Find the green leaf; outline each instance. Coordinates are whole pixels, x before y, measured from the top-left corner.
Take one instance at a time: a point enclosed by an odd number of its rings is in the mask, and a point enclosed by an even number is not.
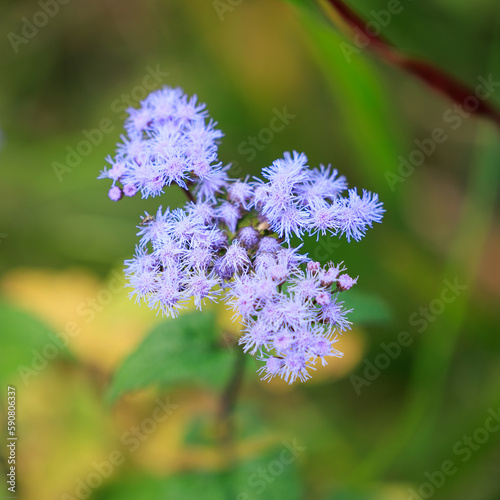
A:
[[[0,323],[2,330],[0,337],[0,378],[11,383],[10,377],[19,376],[26,384],[47,367],[53,360],[62,355],[67,358],[69,353],[59,338],[53,333],[51,329],[37,319],[23,311],[13,307],[4,302],[0,302]]]
[[[124,477],[97,490],[92,496],[92,500],[135,500],[139,498],[146,498],[150,500],[182,499],[225,500],[231,499],[252,500],[299,500],[304,498],[302,485],[296,466],[297,457],[293,455],[287,446],[283,445],[259,457],[237,465],[234,469],[226,472],[209,473],[197,472],[162,478],[151,476]],[[287,441],[288,445],[293,449],[293,441]]]
[[[153,329],[139,346],[123,363],[116,373],[108,393],[107,401],[112,402],[126,392],[142,388],[154,384],[165,386],[187,382],[192,383],[199,383],[219,387],[229,378],[233,362],[233,356],[229,352],[221,350],[217,345],[215,319],[213,313],[190,313],[182,315],[178,318],[166,321]]]
[[[121,481],[104,486],[94,493],[91,500],[135,500],[145,498],[149,500],[184,499],[227,500],[225,478],[220,474],[198,474],[188,474],[167,478],[161,478],[145,476],[130,479],[126,478]]]
[[[299,472],[297,468],[297,460],[304,451],[296,451],[294,456],[288,447],[294,449],[292,440],[287,440],[283,445],[240,465],[229,477],[233,495],[231,498],[240,498],[246,500],[257,500],[265,498],[267,500],[298,500],[305,498]]]
[[[206,414],[204,415],[199,415],[192,419],[187,425],[187,429],[183,441],[187,445],[213,445],[214,441],[214,438],[212,430],[213,424],[213,420],[211,415]]]
[[[372,491],[366,488],[356,487],[350,488],[343,488],[332,493],[327,497],[327,500],[377,500],[383,498]]]
[[[366,324],[386,324],[392,321],[393,313],[385,301],[378,296],[353,290],[351,290],[340,295],[341,300],[346,304],[343,305],[349,309],[353,309],[353,312],[348,315],[348,319],[355,325]]]

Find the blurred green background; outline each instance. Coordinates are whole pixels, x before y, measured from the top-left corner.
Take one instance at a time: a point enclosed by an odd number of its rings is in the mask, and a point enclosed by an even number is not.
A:
[[[500,408],[500,235],[498,195],[500,158],[499,129],[494,123],[471,116],[457,121],[453,104],[401,70],[379,61],[368,49],[345,57],[345,44],[353,41],[332,25],[312,1],[243,0],[191,1],[74,1],[52,4],[51,16],[40,16],[42,2],[4,1],[1,8],[0,167],[2,174],[0,185],[0,372],[3,394],[7,384],[16,386],[18,395],[18,492],[25,499],[88,498],[103,500],[192,498],[365,500],[421,498],[500,500],[500,434],[493,421]],[[133,105],[146,96],[154,72],[154,86],[180,86],[189,94],[197,94],[226,135],[219,150],[221,161],[233,163],[234,176],[254,175],[288,150],[305,151],[312,166],[331,163],[355,186],[378,192],[387,210],[383,224],[373,228],[362,242],[348,244],[330,238],[305,242],[308,253],[321,261],[343,261],[360,280],[352,296],[354,328],[337,345],[345,354],[304,384],[261,383],[251,362],[234,411],[235,441],[230,460],[218,441],[214,428],[222,387],[181,378],[126,394],[111,406],[106,396],[116,369],[161,318],[129,301],[122,287],[121,262],[132,255],[140,213],[183,203],[182,193],[172,188],[159,200],[126,199],[114,204],[107,197],[108,183],[95,180],[120,137],[127,100]],[[474,89],[480,76],[500,81],[500,13],[496,0],[401,0],[402,9],[382,30],[402,51],[434,63]],[[412,173],[397,167],[438,127],[448,136]],[[137,439],[137,450],[127,439],[135,426],[143,426],[167,395],[176,410]],[[249,154],[248,144],[284,108],[292,116],[284,128]],[[369,21],[388,5],[387,0],[351,0],[348,4]],[[237,326],[222,309],[215,309],[217,329],[237,336]],[[55,332],[69,345],[38,358]],[[390,359],[384,352],[400,338],[407,331],[411,342]],[[68,149],[84,149],[79,162],[67,166]],[[298,450],[291,461],[279,458],[295,442]],[[2,440],[6,423],[6,396],[1,396]],[[178,353],[180,362],[190,362],[188,342]],[[490,102],[500,108],[500,92],[493,92]],[[85,152],[86,134],[96,143]],[[448,282],[463,286],[454,295]],[[34,20],[40,27],[26,28]]]

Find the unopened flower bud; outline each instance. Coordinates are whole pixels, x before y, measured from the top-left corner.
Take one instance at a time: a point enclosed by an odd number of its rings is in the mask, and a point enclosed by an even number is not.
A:
[[[337,268],[333,267],[327,270],[322,273],[321,272],[320,281],[321,285],[326,286],[331,286],[337,279],[340,271]]]
[[[352,279],[348,274],[344,274],[340,276],[339,275],[337,282],[337,289],[340,291],[345,291],[350,289],[353,285],[357,283],[358,278]]]
[[[315,261],[311,261],[307,263],[307,270],[311,272],[317,272],[320,268],[320,263]]]
[[[260,235],[258,231],[252,227],[248,226],[241,229],[238,234],[237,238],[240,242],[246,249],[250,249],[257,245],[260,239]]]
[[[108,194],[109,198],[113,201],[118,201],[122,198],[123,194],[122,190],[117,186],[115,185],[109,190]]]
[[[316,295],[315,299],[318,304],[322,306],[328,305],[331,301],[331,298],[329,293],[327,292],[320,292]]]

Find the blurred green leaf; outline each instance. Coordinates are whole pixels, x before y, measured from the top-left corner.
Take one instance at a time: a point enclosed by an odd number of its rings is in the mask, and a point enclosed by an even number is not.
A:
[[[364,175],[370,179],[372,186],[380,191],[385,191],[387,187],[383,173],[396,162],[400,145],[400,133],[397,129],[393,107],[387,91],[374,66],[364,57],[352,57],[349,53],[349,41],[328,25],[308,3],[300,2],[300,10],[303,14],[302,19],[308,35],[312,42],[313,53],[320,67],[324,72],[333,97],[339,106],[343,115],[346,135],[350,136],[354,152],[358,156]]]
[[[327,500],[372,500],[373,497],[368,497],[362,496],[356,493],[348,492],[336,492],[338,493],[334,493],[327,497]]]
[[[238,402],[237,406],[233,411],[233,417],[235,425],[235,439],[247,441],[258,440],[267,432],[268,425],[261,412],[256,406],[254,401],[248,402],[244,400]],[[220,439],[214,430],[214,420],[212,414],[207,413],[203,415],[198,415],[189,422],[186,426],[186,430],[183,437],[183,443],[191,445],[217,445]],[[256,375],[255,367],[252,367],[251,375]],[[245,380],[249,377],[245,376]]]
[[[149,477],[142,477],[130,479],[124,479],[119,482],[110,484],[105,486],[94,493],[91,500],[130,500],[145,499],[152,500],[185,499],[224,500],[228,498],[225,492],[225,486],[223,476],[219,474],[187,474],[174,477],[165,478]]]
[[[212,415],[206,414],[196,416],[192,421],[187,424],[187,428],[183,440],[186,445],[213,445],[215,441],[215,438],[213,430],[213,419]]]
[[[303,488],[300,475],[296,467],[297,459],[303,451],[295,450],[295,454],[291,453],[290,448],[294,449],[292,441],[288,440],[281,447],[241,464],[229,477],[234,497],[239,500],[255,500],[264,498],[268,500],[298,500],[304,498]]]
[[[327,500],[377,500],[379,497],[375,493],[368,491],[362,491],[358,488],[354,488],[352,489],[343,489],[334,493],[327,497]]]
[[[49,327],[34,317],[19,309],[13,307],[4,302],[0,302],[0,325],[2,325],[2,333],[0,337],[0,379],[7,380],[15,374],[21,375],[27,381],[42,370],[57,356],[62,354],[67,358],[69,353],[63,344]]]
[[[385,324],[390,322],[393,318],[393,313],[385,301],[378,296],[354,290],[351,290],[343,295],[341,295],[341,300],[345,302],[345,306],[349,309],[353,308],[353,312],[349,314],[349,319],[354,325],[365,324]]]
[[[115,375],[108,393],[108,401],[112,402],[126,392],[146,387],[152,384],[171,385],[186,382],[207,384],[211,386],[220,386],[228,379],[233,363],[233,357],[231,353],[222,350],[216,345],[215,318],[213,314],[205,312],[184,314],[174,320],[167,321],[155,327],[138,347],[123,363]]]
[[[152,476],[144,476],[132,478],[121,478],[117,482],[106,485],[94,493],[91,500],[135,500],[139,498],[145,498],[152,500],[183,499],[224,500],[232,499],[243,500],[255,500],[259,499],[274,500],[298,500],[304,498],[301,482],[296,466],[297,455],[292,454],[293,444],[291,441],[257,458],[245,462],[230,471],[209,474],[200,472],[187,474],[182,474],[166,478],[160,478]]]

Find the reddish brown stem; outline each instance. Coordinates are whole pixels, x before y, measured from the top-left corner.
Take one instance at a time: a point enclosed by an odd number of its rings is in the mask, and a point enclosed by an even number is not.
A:
[[[191,191],[187,188],[180,187],[190,201],[194,203],[196,203],[196,200],[194,196]]]
[[[412,74],[438,92],[446,96],[462,107],[469,97],[474,97],[474,104],[467,107],[468,112],[490,118],[500,127],[500,112],[488,102],[482,98],[476,99],[476,93],[474,89],[464,84],[434,65],[422,60],[410,57],[404,54],[392,43],[380,35],[376,35],[369,30],[366,22],[341,0],[326,0],[349,27],[352,31],[357,33],[361,32],[369,42],[367,46],[382,59]]]

